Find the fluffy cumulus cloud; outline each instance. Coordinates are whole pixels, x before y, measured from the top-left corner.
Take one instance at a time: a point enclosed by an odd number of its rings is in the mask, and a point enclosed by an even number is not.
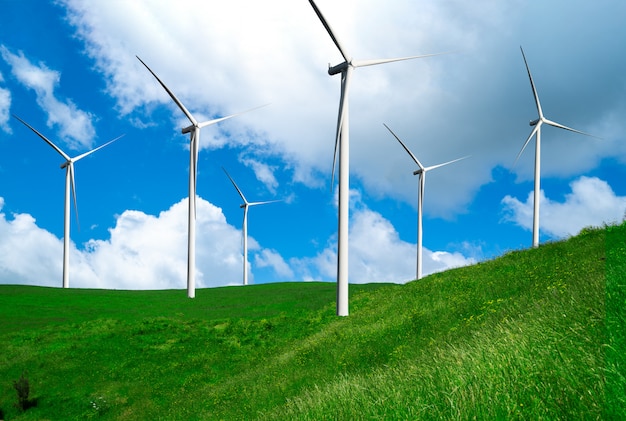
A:
[[[349,241],[349,282],[354,283],[387,282],[394,283],[402,283],[416,278],[417,245],[402,240],[394,226],[379,213],[368,208],[361,203],[359,192],[350,191],[354,203],[350,218]],[[336,280],[336,238],[330,240],[329,246],[312,258],[296,259],[291,263],[304,274],[303,280]],[[459,253],[452,253],[445,251],[432,251],[423,247],[423,275],[463,266],[475,263],[475,259],[466,257]]]
[[[554,238],[561,238],[577,234],[582,228],[590,226],[600,226],[605,223],[609,224],[622,221],[626,215],[626,197],[617,196],[606,182],[595,177],[587,177],[583,176],[570,183],[571,193],[566,194],[563,202],[558,202],[547,198],[542,190],[540,196],[540,232]],[[532,230],[533,208],[533,192],[530,192],[525,202],[519,200],[508,195],[502,199],[502,203],[506,220],[513,222],[526,229]]]
[[[35,92],[37,103],[47,115],[47,125],[51,128],[58,128],[60,137],[70,149],[83,149],[92,147],[95,134],[95,130],[92,124],[93,116],[88,112],[81,110],[69,99],[64,101],[57,98],[55,91],[60,81],[60,72],[49,69],[44,63],[34,64],[20,52],[14,54],[5,45],[0,45],[0,55],[11,67],[13,75],[22,84]],[[0,93],[0,111],[2,110],[3,98],[2,90]],[[7,101],[6,94],[4,101]],[[0,112],[0,120],[2,115]]]
[[[4,199],[0,197],[0,283],[14,283],[23,284],[54,285],[49,273],[59,273],[57,285],[61,283],[62,260],[62,242],[52,234],[38,227],[33,217],[27,214],[16,214],[9,217],[1,211],[4,206]]]
[[[158,215],[149,215],[141,211],[127,210],[117,217],[116,225],[110,229],[110,237],[105,240],[90,240],[80,251],[71,242],[70,259],[70,287],[121,289],[182,289],[186,287],[187,253],[187,199],[183,199]],[[0,213],[0,283],[11,283],[56,286],[61,283],[62,263],[62,240],[38,226],[32,216],[24,214],[7,215]],[[196,284],[198,288],[239,284],[242,275],[241,232],[227,223],[221,209],[200,198],[197,203]],[[293,272],[277,252],[261,248],[255,240],[251,239],[251,251],[255,252],[254,262],[259,268],[272,268],[279,278],[293,278]],[[4,204],[4,200],[0,197],[0,212]]]
[[[294,273],[291,268],[279,253],[274,250],[264,249],[255,255],[255,265],[261,268],[268,267],[272,268],[278,275],[286,279],[294,280]]]
[[[86,288],[131,289],[184,289],[186,285],[187,247],[187,198],[156,215],[149,215],[140,211],[128,210],[119,215],[108,239],[88,241],[81,250],[70,241],[70,286]],[[378,282],[404,282],[415,278],[416,245],[402,241],[392,224],[378,213],[363,207],[352,214],[350,233],[350,282],[355,283]],[[52,286],[60,285],[62,269],[62,240],[37,225],[35,220],[29,214],[16,214],[9,216],[0,212],[0,282]],[[221,209],[199,197],[198,204],[196,256],[197,275],[196,284],[198,288],[239,284],[242,275],[241,232],[227,223]],[[264,248],[251,238],[252,267],[270,269],[277,280],[334,281],[336,274],[336,241],[329,239],[329,246],[312,258],[295,258],[287,262],[277,251]],[[424,249],[424,274],[474,263],[473,259],[454,253]],[[5,201],[0,197],[1,212]]]

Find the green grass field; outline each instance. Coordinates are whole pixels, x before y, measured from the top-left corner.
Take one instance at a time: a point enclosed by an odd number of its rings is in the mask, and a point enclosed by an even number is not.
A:
[[[542,245],[539,249],[511,252],[495,260],[434,275],[403,285],[375,284],[351,285],[350,318],[335,317],[335,284],[325,283],[286,283],[198,290],[195,300],[186,299],[185,291],[116,291],[0,286],[0,407],[6,420],[64,420],[97,418],[115,420],[229,420],[484,419],[564,420],[579,419],[626,419],[626,225],[589,230],[567,241]],[[23,374],[30,382],[31,407],[23,412],[16,407],[17,396],[13,383]]]

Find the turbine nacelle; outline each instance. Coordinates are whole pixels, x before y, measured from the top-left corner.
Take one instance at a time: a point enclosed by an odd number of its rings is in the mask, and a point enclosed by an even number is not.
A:
[[[64,169],[70,165],[71,161],[66,161],[59,166],[61,167],[59,168]]]
[[[540,122],[541,118],[537,118],[537,119],[533,120],[532,119],[529,123],[530,126],[535,126]]]
[[[181,130],[182,134],[185,134],[193,132],[196,127],[196,126],[192,124],[192,125],[189,126],[184,128]]]
[[[331,67],[329,64],[328,74],[332,76],[341,73],[347,69],[351,64],[350,62],[346,61],[342,63]]]
[[[418,175],[423,173],[425,171],[422,169],[417,169],[419,170],[415,170],[413,173],[413,175]]]

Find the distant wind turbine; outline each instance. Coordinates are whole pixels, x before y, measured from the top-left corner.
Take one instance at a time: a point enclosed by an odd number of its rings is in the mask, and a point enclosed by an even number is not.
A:
[[[419,169],[413,172],[414,175],[419,175],[418,200],[418,224],[417,229],[418,233],[417,244],[417,260],[416,279],[422,279],[422,274],[423,263],[422,254],[422,239],[423,235],[422,226],[422,216],[426,173],[431,170],[468,158],[467,156],[440,164],[428,167],[424,167],[416,157],[394,132],[385,124],[383,124],[398,141],[406,151],[410,155],[414,162],[418,165]]]
[[[540,195],[540,184],[541,126],[545,123],[554,127],[563,129],[588,136],[596,137],[587,133],[559,124],[544,117],[535,85],[528,65],[522,47],[520,46],[521,51],[529,78],[534,98],[538,112],[538,118],[534,120],[530,121],[530,126],[534,127],[516,158],[516,163],[534,135],[536,134],[535,153],[534,194],[533,229],[533,247],[536,248],[539,246],[539,217]]]
[[[196,217],[196,189],[197,173],[198,151],[200,139],[200,129],[204,127],[218,123],[231,118],[256,109],[256,108],[227,116],[203,122],[198,122],[182,103],[174,94],[148,66],[137,55],[137,59],[142,63],[161,85],[180,109],[190,121],[191,125],[182,129],[183,134],[190,133],[190,157],[189,180],[188,217],[188,263],[187,280],[188,298],[195,298],[195,235],[196,231],[195,227]]]
[[[234,180],[224,168],[222,168],[228,177],[240,196],[244,202],[244,203],[239,206],[244,209],[244,214],[242,227],[243,245],[243,284],[248,286],[248,259],[247,230],[247,222],[248,208],[252,206],[267,204],[272,203],[279,202],[280,200],[265,201],[259,202],[248,202],[240,188],[237,185]]]
[[[96,148],[73,158],[69,156],[56,145],[42,134],[23,120],[14,114],[13,116],[30,129],[59,153],[65,160],[60,169],[66,169],[65,186],[64,223],[64,236],[63,259],[63,288],[69,288],[69,251],[70,229],[70,188],[73,199],[77,223],[78,225],[78,213],[75,184],[74,167],[74,163],[87,156],[106,146],[122,137],[123,135],[116,138]]]
[[[337,316],[347,316],[349,312],[348,305],[348,236],[349,204],[349,89],[352,72],[354,68],[439,55],[435,54],[388,59],[362,60],[354,60],[341,45],[330,26],[313,0],[309,0],[312,7],[344,59],[343,63],[328,68],[329,75],[341,74],[341,90],[335,143],[333,159],[332,178],[333,185],[337,153],[339,153],[339,190],[337,272]]]

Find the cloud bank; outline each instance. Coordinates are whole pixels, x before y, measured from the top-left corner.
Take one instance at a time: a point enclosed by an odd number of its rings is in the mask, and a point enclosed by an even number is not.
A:
[[[556,239],[576,235],[582,228],[620,222],[626,217],[626,197],[618,197],[606,182],[595,177],[587,177],[583,176],[570,183],[571,193],[566,194],[563,203],[547,198],[542,189],[540,196],[540,233]],[[505,214],[505,220],[512,222],[530,231],[532,230],[533,208],[534,197],[531,191],[524,202],[508,195],[502,199],[503,210]]]

